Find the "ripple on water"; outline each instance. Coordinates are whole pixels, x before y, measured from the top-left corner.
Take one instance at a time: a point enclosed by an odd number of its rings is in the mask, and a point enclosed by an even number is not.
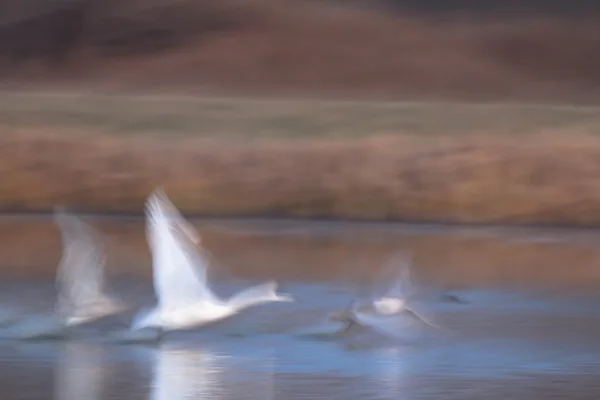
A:
[[[344,305],[351,292],[322,285],[295,285],[288,288],[296,297],[308,299],[285,307],[278,305],[265,305],[215,327],[188,333],[151,346],[129,346],[83,341],[16,344],[12,342],[0,342],[0,388],[5,399],[42,399],[54,386],[57,399],[156,399],[175,400],[187,398],[248,399],[338,398],[343,399],[443,398],[447,400],[470,398],[502,399],[506,396],[544,396],[544,387],[568,397],[570,390],[591,399],[600,394],[597,378],[600,362],[596,355],[600,339],[600,324],[597,316],[598,300],[526,295],[515,292],[464,292],[459,294],[469,298],[470,304],[429,303],[430,310],[436,317],[452,326],[458,333],[409,343],[394,342],[369,333],[325,340],[298,337],[297,330],[320,327],[325,313]],[[245,335],[230,334],[247,331]],[[569,311],[579,311],[574,317]]]

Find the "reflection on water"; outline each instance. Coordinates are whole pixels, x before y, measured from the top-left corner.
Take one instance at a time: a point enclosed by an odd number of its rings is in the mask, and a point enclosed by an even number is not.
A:
[[[55,346],[57,357],[54,378],[54,400],[99,400],[113,398],[110,392],[119,387],[123,382],[149,388],[146,394],[131,392],[124,390],[116,393],[116,398],[132,398],[136,396],[153,400],[218,399],[244,399],[271,400],[275,398],[274,372],[274,361],[272,357],[263,355],[259,358],[241,354],[231,354],[195,344],[176,343],[166,343],[150,350],[152,357],[139,359],[134,349],[114,347],[98,343],[72,342]],[[120,366],[120,356],[133,363],[152,362],[147,374],[137,377]]]
[[[209,272],[214,278],[220,275],[257,278],[301,279],[311,281],[361,279],[371,276],[397,250],[411,250],[415,263],[415,269],[420,280],[431,285],[452,287],[535,286],[582,290],[600,288],[600,246],[600,233],[593,230],[552,230],[449,228],[438,229],[398,224],[382,224],[340,223],[195,221],[204,243],[220,267]],[[14,219],[0,218],[0,274],[32,278],[53,276],[62,251],[59,232],[50,219]],[[107,236],[108,273],[150,278],[151,262],[142,219],[108,219],[87,217],[88,221]]]
[[[260,306],[219,325],[152,346],[112,344],[89,341],[61,343],[0,343],[0,392],[3,400],[43,400],[53,392],[56,400],[171,400],[188,399],[285,400],[322,398],[351,400],[388,399],[498,400],[509,398],[545,399],[549,397],[597,400],[600,396],[600,358],[596,357],[600,339],[600,296],[505,289],[512,286],[555,285],[562,288],[600,287],[600,254],[596,232],[545,234],[553,240],[537,240],[539,233],[480,235],[473,231],[458,230],[454,233],[390,228],[384,225],[346,227],[339,231],[324,229],[322,225],[299,224],[293,230],[280,226],[250,228],[215,223],[199,225],[205,244],[230,273],[241,277],[286,277],[283,290],[299,300],[295,304]],[[454,333],[408,342],[391,342],[368,332],[336,339],[301,336],[298,331],[317,329],[329,312],[343,308],[356,287],[340,279],[348,277],[357,260],[364,261],[354,278],[366,277],[377,269],[378,263],[398,249],[413,249],[417,272],[423,284],[458,285],[456,292],[468,304],[429,302],[423,312]],[[0,221],[0,269],[5,275],[20,274],[25,280],[0,280],[0,305],[11,308],[47,309],[56,296],[52,278],[60,255],[60,237],[50,221]],[[109,236],[109,269],[134,275],[134,279],[113,280],[115,291],[138,307],[153,304],[150,282],[137,279],[151,271],[142,220],[114,221],[102,220],[97,226]],[[136,294],[139,284],[149,290]],[[230,293],[236,289],[219,284]]]
[[[0,390],[5,400],[43,400],[53,389],[55,400],[177,400],[181,399],[252,400],[288,400],[318,398],[353,400],[388,399],[441,399],[445,400],[526,398],[544,400],[549,390],[559,398],[597,399],[600,395],[600,362],[596,351],[600,342],[600,298],[539,298],[513,293],[472,292],[462,293],[474,302],[468,305],[438,303],[431,306],[442,324],[456,330],[456,334],[433,337],[411,343],[387,341],[368,332],[335,339],[299,338],[283,313],[291,314],[298,326],[315,326],[320,321],[322,312],[335,308],[345,296],[340,290],[328,285],[293,285],[289,290],[303,299],[307,295],[320,302],[318,308],[310,302],[294,304],[277,314],[275,308],[267,308],[249,316],[278,326],[279,333],[233,336],[211,329],[188,333],[153,346],[123,345],[86,341],[59,343],[0,343]],[[250,320],[243,318],[236,322],[242,329]]]
[[[376,374],[377,378],[375,385],[381,389],[382,395],[387,395],[392,396],[402,394],[402,387],[407,385],[409,367],[406,363],[406,359],[404,358],[402,349],[398,347],[377,349],[375,355],[377,360],[376,365],[377,369]]]
[[[246,371],[243,357],[236,358],[230,355],[216,353],[206,348],[196,348],[189,345],[165,344],[156,349],[156,353],[150,399],[155,400],[214,399],[232,399],[239,398],[243,393],[252,394],[252,398],[264,400],[270,400],[274,398],[273,367],[272,359],[268,358],[252,359],[251,362],[260,364],[260,368],[252,368]]]
[[[107,369],[107,362],[103,359],[104,353],[103,348],[99,345],[95,344],[81,343],[68,343],[61,347],[56,369],[54,399],[57,400],[79,400],[83,399],[96,400],[102,399],[102,389],[105,384],[105,377]]]
[[[181,400],[194,398],[211,399],[217,399],[222,388],[220,383],[220,376],[224,371],[223,361],[226,361],[226,356],[220,356],[198,349],[173,347],[168,345],[159,347],[156,353],[151,395],[150,400]]]

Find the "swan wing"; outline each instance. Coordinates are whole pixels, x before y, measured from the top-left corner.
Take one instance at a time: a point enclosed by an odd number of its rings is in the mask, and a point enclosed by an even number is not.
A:
[[[207,285],[207,261],[195,247],[199,242],[199,235],[172,204],[162,190],[156,190],[149,198],[147,204],[147,235],[153,258],[154,282],[154,287],[160,306],[168,308],[186,306],[190,304],[217,300]]]
[[[372,298],[376,299],[387,297],[388,298],[395,298],[404,300],[408,300],[416,294],[416,283],[413,276],[412,269],[412,258],[410,254],[404,253],[397,253],[391,257],[377,278],[376,285]]]
[[[55,210],[55,220],[60,230],[63,243],[63,254],[58,267],[56,281],[58,292],[58,303],[59,313],[72,314],[80,311],[92,303],[109,299],[104,290],[104,275],[103,271],[106,261],[103,244],[99,233],[80,219],[61,210]]]

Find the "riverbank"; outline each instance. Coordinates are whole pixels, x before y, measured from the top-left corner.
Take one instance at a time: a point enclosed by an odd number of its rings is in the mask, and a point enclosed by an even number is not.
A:
[[[262,216],[479,223],[589,225],[600,224],[600,188],[596,179],[600,170],[600,114],[596,107],[525,105],[474,105],[454,103],[391,103],[260,100],[213,98],[63,94],[4,93],[0,95],[0,172],[0,210],[22,212],[50,211],[58,204],[82,211],[142,214],[145,198],[156,185],[163,185],[175,204],[185,213],[204,216]]]

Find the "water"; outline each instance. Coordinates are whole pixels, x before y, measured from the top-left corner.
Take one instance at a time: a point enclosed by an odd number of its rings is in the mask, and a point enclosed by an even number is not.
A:
[[[120,328],[121,321],[108,319],[88,328],[88,335],[77,340],[32,342],[0,341],[0,387],[3,399],[286,399],[484,399],[528,398],[597,399],[600,395],[600,359],[597,355],[600,342],[600,297],[595,290],[598,286],[596,233],[559,231],[431,230],[384,226],[346,226],[337,230],[326,224],[246,225],[203,223],[203,239],[217,261],[229,267],[223,275],[216,274],[219,293],[229,294],[242,283],[219,278],[264,279],[273,275],[283,280],[281,289],[297,298],[296,304],[266,304],[205,329],[173,335],[162,343],[129,345],[109,343],[101,331]],[[367,330],[343,337],[327,335],[338,327],[326,322],[326,314],[344,307],[356,289],[354,281],[369,278],[378,262],[397,249],[413,249],[420,280],[436,294],[444,286],[468,303],[440,302],[435,295],[418,304],[421,310],[451,332],[408,330],[404,340],[394,341]],[[0,284],[0,305],[45,313],[51,309],[54,295],[52,278],[61,249],[56,232],[46,220],[0,222],[3,280]],[[136,306],[152,304],[147,251],[139,221],[103,221],[97,224],[108,235],[112,289]]]

